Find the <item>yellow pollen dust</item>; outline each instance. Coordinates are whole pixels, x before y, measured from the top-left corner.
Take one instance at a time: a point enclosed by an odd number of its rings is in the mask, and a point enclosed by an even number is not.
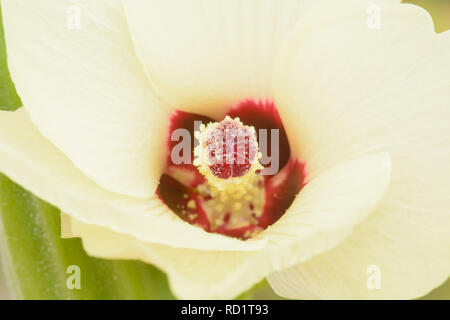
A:
[[[265,199],[264,178],[257,171],[263,168],[259,161],[261,157],[256,137],[256,131],[254,127],[244,125],[239,118],[233,118],[227,117],[220,122],[210,123],[206,126],[201,124],[199,131],[194,132],[198,143],[194,150],[195,159],[194,164],[202,175],[206,178],[207,182],[198,186],[197,190],[202,198],[202,207],[210,222],[213,231],[225,225],[229,229],[253,226],[255,227],[253,236],[263,229],[256,227],[263,211]]]
[[[252,126],[247,126],[242,123],[239,118],[233,118],[226,116],[225,119],[219,122],[211,122],[206,127],[203,123],[198,130],[194,134],[199,144],[194,148],[194,164],[202,175],[206,178],[211,189],[211,196],[217,197],[226,202],[232,199],[240,199],[246,196],[249,197],[250,191],[261,178],[256,172],[264,167],[259,162],[261,156],[256,137],[256,129]],[[238,163],[247,165],[244,173],[238,176],[232,176],[224,178],[213,171],[215,164],[219,172],[223,168],[230,168],[234,163]],[[216,211],[221,211],[219,206]],[[236,209],[240,205],[236,203]]]

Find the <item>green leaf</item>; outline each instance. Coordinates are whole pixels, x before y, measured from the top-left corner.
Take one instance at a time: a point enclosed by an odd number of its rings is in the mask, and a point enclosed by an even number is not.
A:
[[[103,260],[90,257],[84,252],[80,239],[60,239],[60,219],[59,210],[34,196],[4,176],[0,174],[0,257],[9,285],[17,298],[30,299],[173,299],[165,274],[154,267],[140,262],[128,261]],[[81,289],[69,289],[67,285],[67,279],[73,275],[73,271],[67,273],[68,267],[74,265],[79,267]]]
[[[1,5],[0,6],[0,110],[5,110],[12,111],[17,109],[23,105],[15,89],[15,87],[11,79],[8,68],[7,61],[6,46],[4,36],[4,31],[2,22],[2,18]]]

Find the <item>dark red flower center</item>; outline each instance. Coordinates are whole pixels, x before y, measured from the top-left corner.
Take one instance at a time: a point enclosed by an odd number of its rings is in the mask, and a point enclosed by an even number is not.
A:
[[[178,111],[172,115],[168,142],[168,154],[165,172],[162,176],[157,193],[162,201],[184,221],[198,226],[209,232],[213,232],[246,240],[259,233],[278,220],[287,210],[305,183],[304,165],[297,159],[291,157],[289,143],[279,115],[273,103],[247,100],[228,111],[226,119],[213,119],[200,115]],[[200,164],[199,150],[204,152],[205,163]],[[217,185],[217,181],[226,183],[225,191]],[[180,146],[187,143],[187,147]]]

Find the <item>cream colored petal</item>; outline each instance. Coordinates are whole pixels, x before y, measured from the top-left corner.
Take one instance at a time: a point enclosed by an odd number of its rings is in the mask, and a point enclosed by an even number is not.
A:
[[[136,57],[120,0],[97,1],[79,0],[44,0],[36,1],[14,0],[2,0],[2,6],[9,65],[12,77],[20,96],[32,119],[42,133],[68,156],[78,168],[100,185],[115,192],[140,197],[150,197],[156,190],[163,164],[164,138],[168,124],[168,111],[159,106],[154,97],[143,69]]]
[[[422,296],[445,281],[450,273],[450,198],[448,194],[450,184],[450,33],[435,35],[429,13],[412,5],[380,5],[381,19],[380,29],[366,28],[367,8],[354,3],[350,9],[343,10],[340,18],[334,15],[324,16],[322,23],[316,25],[311,21],[300,26],[279,60],[277,99],[289,136],[296,136],[294,149],[306,162],[311,178],[338,162],[371,152],[389,151],[392,164],[391,185],[385,197],[374,212],[356,228],[352,235],[340,246],[309,261],[269,277],[270,283],[279,294],[293,298],[414,298]],[[373,269],[376,265],[381,271],[381,290],[369,290],[366,283]]]
[[[374,206],[382,196],[388,185],[390,167],[388,155],[380,154],[350,161],[324,173],[305,187],[289,212],[283,218],[261,235],[270,242],[268,246],[257,251],[248,252],[238,251],[223,251],[218,247],[211,251],[203,251],[187,249],[178,249],[162,245],[149,244],[132,237],[119,234],[107,229],[85,224],[74,219],[70,221],[71,228],[66,233],[80,236],[88,253],[97,257],[123,259],[137,259],[156,265],[168,274],[173,291],[180,298],[190,299],[195,298],[219,298],[224,299],[233,298],[265,277],[272,271],[286,268],[320,253],[333,247],[349,235],[355,225],[372,211]]]
[[[60,208],[63,212],[83,222],[105,227],[117,232],[130,235],[147,242],[165,244],[181,248],[194,248],[200,250],[209,250],[214,249],[251,251],[264,247],[264,241],[254,240],[245,242],[220,235],[208,233],[181,220],[164,205],[156,196],[148,199],[141,199],[117,194],[100,187],[85,176],[55,147],[41,135],[29,119],[26,111],[22,108],[15,112],[0,112],[0,171],[41,198]]]
[[[269,245],[268,249],[271,253],[271,258],[275,269],[279,270],[307,260],[312,257],[334,247],[340,243],[352,233],[354,227],[372,213],[376,206],[383,197],[389,186],[391,166],[388,154],[374,154],[345,162],[325,171],[306,185],[283,217],[261,234],[261,238],[267,238]]]
[[[74,238],[78,236],[72,232],[72,219],[70,216],[70,215],[63,213],[60,214],[61,226],[61,237],[65,239],[68,238]]]
[[[271,98],[271,83],[274,60],[279,48],[299,18],[305,1],[293,0],[237,0],[221,1],[199,0],[188,1],[170,0],[166,1],[152,0],[147,1],[135,0],[124,0],[124,5],[131,31],[138,53],[159,97],[172,107],[212,116],[222,116],[226,107],[230,107],[241,100],[249,98],[257,99]]]
[[[264,252],[220,251],[218,247],[216,251],[203,251],[188,249],[178,249],[169,246],[145,243],[135,238],[125,235],[116,233],[108,229],[85,224],[72,219],[73,232],[82,238],[83,245],[88,254],[98,257],[116,259],[134,259],[153,264],[167,273],[172,291],[180,299],[232,299],[263,279],[269,272],[269,266]]]

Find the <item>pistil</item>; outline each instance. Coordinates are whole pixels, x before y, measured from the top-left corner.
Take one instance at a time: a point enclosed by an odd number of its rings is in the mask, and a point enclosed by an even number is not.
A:
[[[260,178],[257,171],[263,168],[259,161],[261,154],[259,151],[255,128],[251,126],[246,126],[237,118],[232,119],[228,115],[225,119],[219,122],[211,122],[206,126],[202,124],[199,130],[195,132],[195,136],[198,141],[198,145],[194,148],[194,164],[202,175],[206,178],[209,184],[212,188],[211,192],[216,196],[226,199],[230,197],[238,199],[249,193],[249,189],[253,188]]]

